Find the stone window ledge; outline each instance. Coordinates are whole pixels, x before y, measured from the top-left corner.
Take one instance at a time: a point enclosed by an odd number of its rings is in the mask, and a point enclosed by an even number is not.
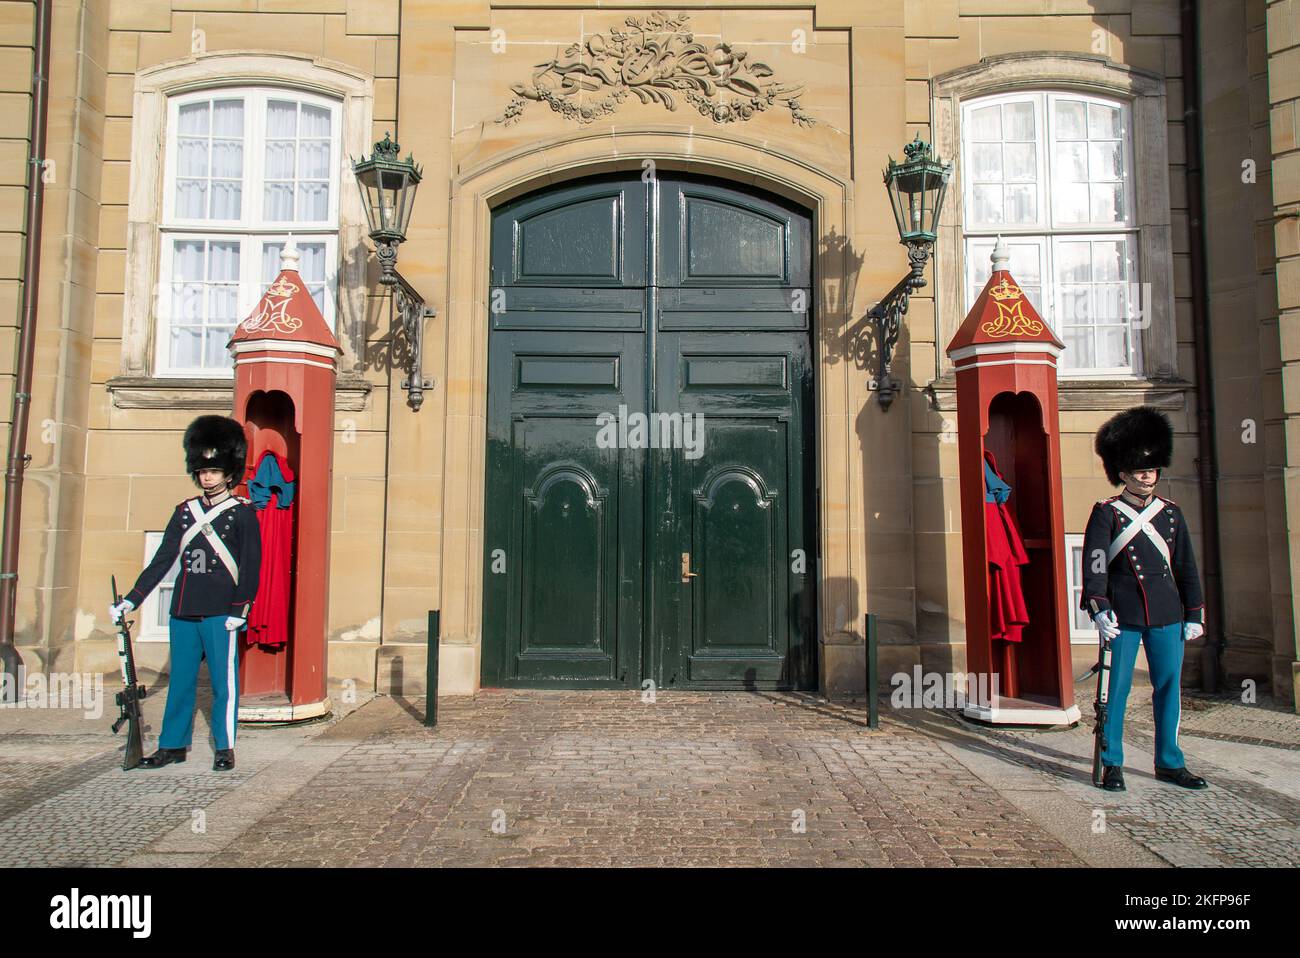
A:
[[[1192,388],[1192,383],[1181,379],[1103,379],[1063,378],[1058,380],[1057,390],[1059,411],[1103,411],[1122,410],[1135,405],[1146,404],[1164,410],[1177,411],[1185,407],[1185,393]],[[922,389],[932,409],[938,411],[957,411],[955,374],[949,373],[931,382]]]
[[[106,386],[112,397],[114,407],[126,409],[188,409],[222,411],[229,412],[233,405],[234,381],[222,379],[118,376],[107,381]],[[366,410],[372,386],[366,379],[348,377],[337,380],[335,409],[339,411],[358,412]]]

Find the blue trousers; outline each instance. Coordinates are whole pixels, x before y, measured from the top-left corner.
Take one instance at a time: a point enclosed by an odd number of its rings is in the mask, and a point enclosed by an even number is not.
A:
[[[1180,675],[1184,651],[1181,622],[1159,627],[1121,626],[1120,634],[1112,642],[1112,665],[1108,687],[1108,705],[1101,762],[1107,766],[1123,766],[1122,738],[1125,707],[1130,690],[1139,643],[1145,647],[1153,691],[1153,706],[1155,729],[1155,765],[1162,768],[1182,768],[1185,764],[1184,755],[1177,742],[1180,717]]]
[[[196,620],[170,619],[170,679],[159,744],[160,748],[186,748],[192,744],[197,681],[200,662],[206,657],[214,697],[212,731],[216,749],[233,749],[238,705],[238,671],[236,634],[225,629],[225,614]]]

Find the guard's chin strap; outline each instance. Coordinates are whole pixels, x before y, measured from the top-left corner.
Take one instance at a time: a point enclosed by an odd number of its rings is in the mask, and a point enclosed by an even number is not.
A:
[[[1155,495],[1154,491],[1150,494],[1143,498],[1134,493],[1126,487],[1123,491],[1122,496],[1127,496],[1137,505],[1144,507],[1150,504]]]
[[[232,495],[228,486],[218,498],[211,498],[205,493],[203,497],[206,506],[210,507],[219,504],[224,501]]]

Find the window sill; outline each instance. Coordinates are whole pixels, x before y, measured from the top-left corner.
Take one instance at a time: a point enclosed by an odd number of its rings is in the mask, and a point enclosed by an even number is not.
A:
[[[105,383],[116,409],[184,409],[229,411],[233,402],[233,379],[117,376]],[[372,386],[367,380],[356,378],[339,378],[336,387],[335,409],[339,411],[360,412],[366,409]]]
[[[1058,404],[1060,411],[1117,411],[1141,404],[1150,405],[1162,410],[1182,410],[1185,405],[1185,393],[1194,387],[1188,380],[1176,379],[1117,378],[1091,379],[1070,377],[1058,379]],[[939,411],[953,411],[957,409],[955,375],[950,372],[923,387],[922,392],[927,396],[931,409]]]

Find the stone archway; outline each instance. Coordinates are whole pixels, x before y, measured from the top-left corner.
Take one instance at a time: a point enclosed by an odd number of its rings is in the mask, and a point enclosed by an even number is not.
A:
[[[480,162],[452,177],[448,242],[453,254],[445,325],[446,343],[444,446],[440,590],[443,693],[471,693],[477,689],[481,655],[482,585],[487,406],[488,291],[492,207],[545,185],[611,171],[661,169],[701,173],[759,187],[797,201],[812,210],[814,257],[814,346],[817,356],[817,409],[820,560],[818,564],[819,687],[825,688],[827,671],[843,665],[834,658],[851,647],[826,641],[831,635],[855,629],[843,610],[855,608],[852,581],[861,578],[864,547],[851,491],[854,411],[849,408],[849,367],[829,360],[825,331],[843,329],[849,317],[829,313],[827,304],[841,304],[845,297],[825,294],[827,283],[842,283],[845,268],[817,252],[824,236],[846,236],[851,219],[852,185],[770,145],[675,128],[604,132],[575,137],[565,136]]]

